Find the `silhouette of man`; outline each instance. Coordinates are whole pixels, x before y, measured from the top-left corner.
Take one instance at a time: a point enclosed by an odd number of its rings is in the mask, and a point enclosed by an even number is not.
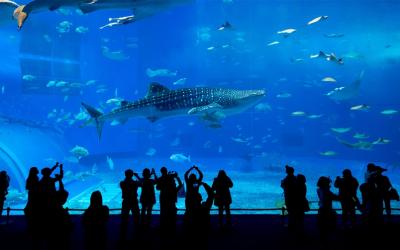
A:
[[[293,229],[295,224],[295,215],[296,193],[296,177],[294,174],[294,168],[287,165],[286,164],[285,169],[287,175],[281,182],[281,186],[283,189],[284,193],[285,203],[286,209],[288,213],[288,225],[290,229]]]
[[[0,174],[0,220],[2,215],[4,203],[6,199],[6,197],[8,193],[8,189],[10,181],[10,179],[6,171],[1,171]]]
[[[137,173],[134,173],[131,169],[125,170],[125,179],[120,182],[120,187],[122,191],[122,202],[121,221],[122,231],[125,232],[127,228],[129,220],[129,213],[132,212],[134,221],[134,224],[138,225],[139,219],[139,211],[138,198],[137,191],[139,187],[139,177]],[[134,175],[138,180],[132,180]]]
[[[357,196],[357,192],[359,184],[356,178],[353,177],[351,172],[348,168],[342,171],[343,177],[336,177],[334,184],[334,186],[340,190],[338,196],[341,204],[342,210],[342,218],[344,226],[347,227],[347,225],[350,221],[351,225],[349,226],[354,226],[356,219],[356,207],[359,203]]]
[[[156,188],[160,191],[160,219],[161,227],[166,230],[175,230],[177,210],[176,205],[178,192],[183,186],[182,182],[177,173],[175,172],[168,172],[167,167],[162,167],[160,171],[161,171],[161,175],[158,179]],[[175,185],[177,181],[178,185]]]

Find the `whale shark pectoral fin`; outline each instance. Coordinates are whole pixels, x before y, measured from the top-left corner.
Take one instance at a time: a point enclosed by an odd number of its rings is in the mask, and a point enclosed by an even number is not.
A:
[[[208,113],[212,113],[217,111],[223,108],[220,104],[216,103],[211,103],[211,104],[203,106],[195,107],[189,110],[188,113],[190,115],[203,114],[203,113],[207,114]]]
[[[19,29],[21,29],[29,14],[24,11],[25,5],[21,5],[15,9],[13,15],[13,17],[17,20],[18,28]]]

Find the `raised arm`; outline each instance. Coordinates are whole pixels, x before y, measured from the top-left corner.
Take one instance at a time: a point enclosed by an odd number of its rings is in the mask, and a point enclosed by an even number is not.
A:
[[[197,166],[193,168],[196,169],[199,174],[199,178],[198,181],[201,182],[202,182],[203,178],[203,174],[201,170],[200,170]]]
[[[189,174],[194,167],[189,168],[186,172],[185,171],[184,177],[186,184],[189,180]]]
[[[183,186],[183,184],[179,176],[176,176],[176,179],[178,183],[177,190],[179,191]]]
[[[51,173],[59,166],[59,162],[55,162],[57,163],[51,168]]]

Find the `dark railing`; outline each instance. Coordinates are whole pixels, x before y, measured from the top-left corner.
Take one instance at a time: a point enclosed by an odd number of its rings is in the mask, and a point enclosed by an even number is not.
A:
[[[231,208],[231,211],[244,211],[257,212],[276,211],[280,211],[280,214],[283,218],[286,214],[286,210],[285,206],[280,208]],[[7,214],[6,215],[6,224],[9,224],[9,220],[11,213],[11,211],[19,211],[23,212],[25,210],[21,208],[13,208],[7,207],[6,210]],[[72,208],[68,208],[67,206],[67,211],[70,211],[83,212],[87,209]],[[121,211],[121,208],[111,208],[110,211]],[[400,211],[400,208],[393,208],[390,210],[395,211]],[[319,210],[317,209],[310,209],[309,213],[310,212],[316,212]],[[157,212],[161,211],[159,209],[154,209],[153,211]],[[185,211],[185,209],[176,209],[179,211]],[[211,211],[218,211],[218,209],[211,209]],[[336,211],[340,211],[343,209],[333,209]],[[359,211],[358,208],[357,211]]]

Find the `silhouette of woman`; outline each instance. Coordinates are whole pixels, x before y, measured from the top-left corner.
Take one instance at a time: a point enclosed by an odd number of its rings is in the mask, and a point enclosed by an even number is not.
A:
[[[154,205],[156,202],[155,192],[155,188],[154,186],[156,185],[157,177],[154,169],[153,168],[151,172],[149,168],[145,168],[142,174],[143,178],[140,179],[141,183],[142,190],[140,198],[140,203],[142,204],[141,215],[142,224],[145,226],[150,226],[152,213],[152,209]],[[156,179],[150,179],[153,174],[155,178]]]
[[[200,192],[199,194],[199,189],[202,182],[203,176],[203,174],[196,165],[187,170],[184,175],[186,186],[186,191],[185,204],[186,210],[185,215],[185,219],[187,223],[194,222],[199,215],[201,208],[201,204],[202,198]],[[198,179],[194,173],[189,174],[192,170],[196,170],[199,174],[199,178]]]
[[[231,220],[230,205],[232,201],[230,190],[233,186],[233,183],[224,170],[220,170],[212,185],[212,188],[215,192],[215,197],[214,204],[218,207],[219,213],[219,224],[222,228],[223,224],[223,213],[225,209],[226,215],[226,222],[227,226],[231,226]]]
[[[25,187],[28,192],[28,198],[26,206],[24,209],[25,216],[27,220],[28,228],[31,229],[34,227],[37,219],[38,213],[38,196],[39,180],[39,176],[38,178],[39,171],[37,167],[31,167],[29,173],[28,177],[26,181],[26,187]]]
[[[109,208],[103,204],[102,196],[100,191],[95,191],[91,194],[90,201],[90,205],[85,211],[83,215],[82,221],[85,231],[85,241],[86,249],[106,249],[107,224],[109,216]]]

